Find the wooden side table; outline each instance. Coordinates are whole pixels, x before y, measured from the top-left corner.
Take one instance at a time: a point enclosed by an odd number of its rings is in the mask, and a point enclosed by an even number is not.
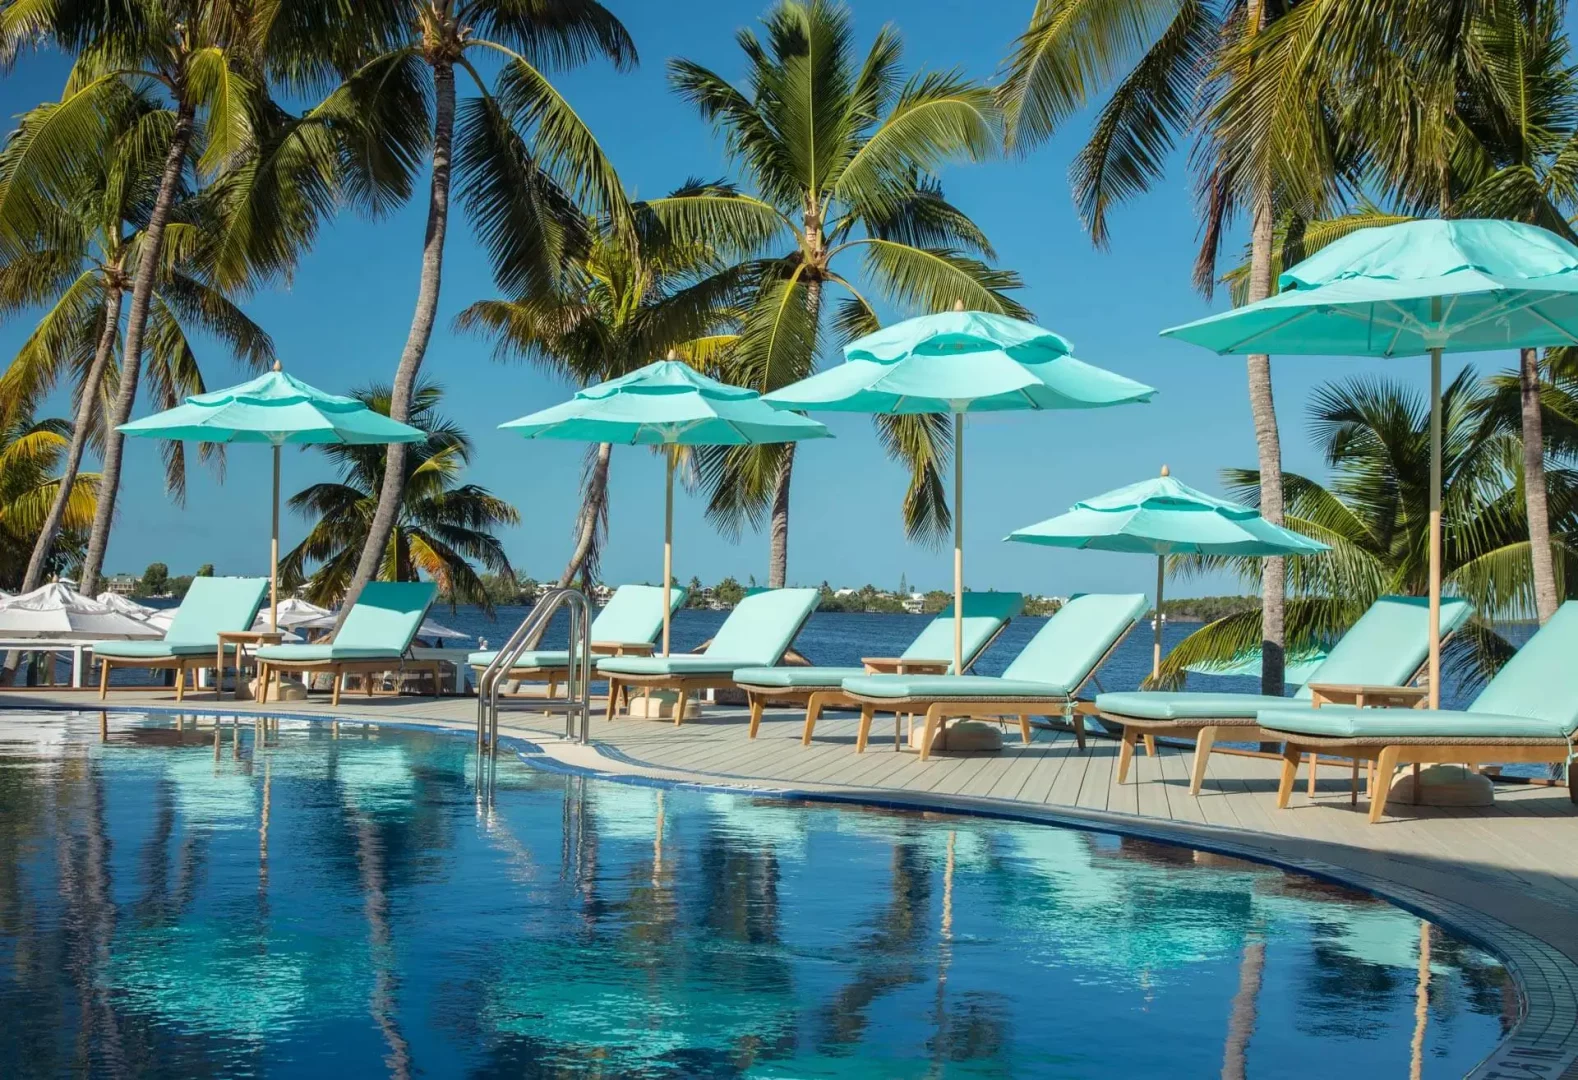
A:
[[[868,674],[945,674],[952,661],[946,660],[913,659],[900,657],[863,657],[861,662]]]
[[[1421,708],[1428,700],[1428,688],[1414,686],[1404,687],[1378,685],[1309,683],[1312,707],[1318,708],[1326,704],[1384,708]],[[1319,754],[1311,752],[1309,763],[1308,796],[1314,797],[1316,790],[1316,776]],[[1353,758],[1350,803],[1357,806],[1358,791],[1359,759]],[[1366,790],[1368,794],[1375,783],[1374,762],[1369,762],[1366,772]],[[1413,767],[1417,776],[1418,767],[1416,763]]]
[[[236,660],[237,682],[233,697],[239,698],[239,690],[243,669],[243,655],[242,646],[247,643],[262,645],[280,644],[283,640],[283,633],[278,631],[232,631],[218,633],[215,697],[216,701],[222,699],[222,679],[225,663],[226,646],[232,644],[236,645]]]

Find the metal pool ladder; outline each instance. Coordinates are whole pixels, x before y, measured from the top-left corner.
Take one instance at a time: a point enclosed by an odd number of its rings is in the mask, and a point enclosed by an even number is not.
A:
[[[568,607],[569,616],[569,658],[565,697],[545,700],[532,699],[532,705],[546,711],[563,711],[566,715],[566,738],[585,743],[589,741],[591,662],[590,633],[590,606],[584,593],[570,588],[556,588],[539,597],[526,616],[478,679],[477,750],[496,754],[500,689],[518,658],[534,644],[560,606]],[[576,731],[576,718],[580,720],[579,735]]]

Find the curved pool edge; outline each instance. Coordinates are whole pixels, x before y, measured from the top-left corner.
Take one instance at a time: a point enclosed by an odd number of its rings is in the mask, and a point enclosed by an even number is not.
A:
[[[505,730],[499,736],[522,764],[535,769],[639,786],[675,788],[753,797],[920,812],[935,812],[1101,832],[1172,844],[1279,868],[1361,890],[1434,923],[1494,955],[1508,969],[1519,1000],[1519,1019],[1505,1039],[1465,1077],[1469,1080],[1496,1080],[1535,1076],[1553,1080],[1578,1080],[1578,963],[1537,935],[1472,906],[1382,875],[1284,850],[1304,843],[1273,834],[1206,824],[1167,822],[1126,813],[980,797],[829,785],[783,786],[748,777],[690,772],[649,764],[613,747],[594,741],[584,745],[531,729]],[[261,715],[296,722],[346,722],[474,736],[473,725],[432,717],[358,715],[346,708],[339,716],[279,710],[236,709],[204,702],[182,707],[131,704],[111,706],[48,706],[0,701],[0,708],[39,713],[111,712],[146,715],[199,715],[256,720]]]

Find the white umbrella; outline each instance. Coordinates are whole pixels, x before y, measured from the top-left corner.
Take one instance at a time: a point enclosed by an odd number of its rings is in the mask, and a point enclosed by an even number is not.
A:
[[[471,635],[448,628],[429,619],[425,619],[414,637],[418,639],[469,639]],[[299,623],[299,627],[309,629],[333,629],[337,616],[333,613],[326,613],[319,617]]]
[[[137,602],[120,594],[106,590],[97,595],[94,600],[116,612],[142,621],[146,621],[161,610]]]
[[[80,594],[56,581],[25,594],[0,601],[0,637],[20,638],[157,639],[163,632],[145,622],[131,618]]]
[[[316,620],[329,619],[329,626],[333,625],[333,616],[329,610],[297,597],[290,597],[278,602],[278,626],[292,628],[306,626]],[[259,623],[254,629],[267,630],[266,620],[260,614]]]

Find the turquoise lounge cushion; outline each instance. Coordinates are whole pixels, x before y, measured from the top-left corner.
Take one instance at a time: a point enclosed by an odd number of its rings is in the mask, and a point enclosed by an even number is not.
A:
[[[206,644],[186,644],[163,641],[134,640],[130,641],[107,641],[94,643],[93,650],[95,655],[115,659],[168,659],[176,657],[193,656],[216,657],[217,641]],[[226,645],[226,653],[234,653],[234,645]]]
[[[1470,706],[1469,712],[1528,717],[1552,722],[1565,734],[1578,730],[1578,601],[1567,601],[1502,668]]]
[[[1006,623],[1023,610],[1023,595],[1018,593],[967,592],[963,595],[962,652],[967,668]],[[904,659],[942,660],[951,662],[954,650],[954,615],[951,603],[939,613],[901,654]]]
[[[777,665],[819,600],[819,590],[808,588],[792,589],[773,589],[747,596],[737,605],[717,631],[708,650],[709,656],[734,658],[729,668]]]
[[[1325,659],[1294,697],[1307,701],[1310,697],[1309,684],[1348,684],[1390,686],[1407,685],[1427,659],[1429,646],[1428,599],[1423,597],[1387,596],[1379,597],[1361,617],[1333,646]],[[1443,598],[1441,605],[1441,631],[1443,638],[1459,629],[1472,613],[1472,605],[1458,598]]]
[[[403,648],[396,650],[373,647],[344,646],[336,644],[301,644],[268,646],[259,649],[256,654],[263,660],[296,663],[362,659],[387,659],[396,663],[403,655]]]
[[[593,619],[590,629],[590,639],[595,642],[644,643],[653,641],[661,630],[663,618],[663,590],[661,586],[625,585],[619,588]],[[685,589],[677,586],[670,590],[670,611],[681,607],[687,594]]]
[[[178,644],[205,645],[212,650],[217,643],[217,635],[222,632],[237,632],[250,630],[266,598],[269,580],[262,578],[219,577],[199,577],[193,579],[165,634],[165,641]]]
[[[649,676],[667,675],[730,674],[742,666],[750,666],[747,662],[713,655],[710,649],[706,654],[688,654],[665,657],[644,657],[636,656],[610,657],[599,660],[597,666],[598,671],[604,673]]]
[[[769,667],[751,667],[734,670],[733,677],[736,684],[790,689],[799,688],[838,688],[845,679],[863,676],[867,673],[863,667],[780,666]]]
[[[920,676],[900,675],[868,675],[845,679],[842,685],[846,692],[856,696],[880,698],[963,699],[975,700],[1006,697],[1060,700],[1067,698],[1069,692],[1066,686],[1029,680],[967,675],[961,676],[939,675]]]
[[[334,647],[370,651],[376,654],[402,655],[410,645],[436,595],[437,585],[431,582],[371,582],[366,585],[333,640]]]
[[[1104,713],[1150,720],[1240,719],[1253,720],[1261,709],[1290,707],[1295,703],[1287,698],[1254,694],[1180,692],[1118,692],[1098,694],[1095,700],[1097,708]]]
[[[1559,721],[1536,717],[1509,715],[1478,711],[1429,710],[1390,708],[1323,708],[1317,709],[1270,709],[1259,712],[1259,724],[1269,730],[1312,736],[1382,738],[1392,737],[1509,738],[1565,738],[1571,730]]]
[[[530,650],[520,654],[512,666],[512,670],[538,668],[567,667],[569,662],[569,655],[567,650]],[[467,659],[467,664],[474,667],[485,668],[499,655],[496,650],[470,653]]]
[[[1025,646],[1003,674],[1004,679],[1046,683],[1062,687],[1077,687],[1087,679],[1110,649],[1149,609],[1149,602],[1143,594],[1087,594],[1071,599],[1060,608]]]

